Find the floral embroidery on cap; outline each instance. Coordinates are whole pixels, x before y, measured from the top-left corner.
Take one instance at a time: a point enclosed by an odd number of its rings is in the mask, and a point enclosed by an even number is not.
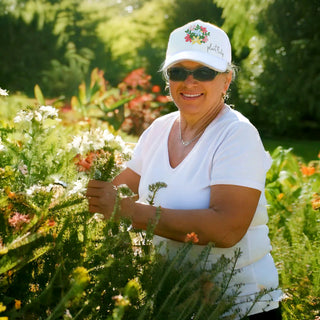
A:
[[[201,26],[197,24],[196,26],[192,26],[184,32],[188,33],[187,34],[185,37],[185,41],[187,42],[191,42],[191,44],[195,44],[196,43],[200,44],[205,43],[208,41],[208,37],[210,34],[210,32],[208,32],[206,27]]]

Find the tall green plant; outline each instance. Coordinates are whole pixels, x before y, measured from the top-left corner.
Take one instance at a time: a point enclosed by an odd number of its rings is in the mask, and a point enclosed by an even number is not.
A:
[[[279,147],[273,153],[274,162],[268,174],[266,193],[269,204],[270,228],[270,234],[273,245],[273,253],[279,270],[281,286],[284,290],[286,299],[282,302],[284,320],[307,319],[314,320],[319,316],[320,298],[320,271],[319,267],[320,261],[319,249],[320,241],[320,225],[319,220],[320,198],[320,161],[316,160],[306,164],[289,151]]]
[[[127,158],[129,149],[121,139],[112,135],[108,130],[94,129],[83,131],[77,135],[59,139],[65,133],[58,116],[58,110],[50,106],[30,107],[19,110],[14,120],[1,129],[0,162],[0,317],[11,319],[59,319],[63,318],[82,319],[182,319],[198,318],[219,319],[227,311],[231,312],[229,318],[233,318],[235,312],[232,308],[239,288],[229,288],[229,282],[235,272],[234,267],[237,255],[232,260],[222,259],[208,268],[207,259],[211,246],[206,247],[196,262],[190,263],[188,257],[192,244],[188,242],[172,261],[160,255],[152,245],[153,225],[145,232],[133,230],[129,220],[104,219],[98,214],[89,214],[84,194],[87,181],[92,177],[110,181],[119,171]],[[150,202],[159,188],[166,187],[160,183],[150,188]],[[118,196],[130,196],[122,187]],[[40,92],[36,89],[38,99],[42,99]]]

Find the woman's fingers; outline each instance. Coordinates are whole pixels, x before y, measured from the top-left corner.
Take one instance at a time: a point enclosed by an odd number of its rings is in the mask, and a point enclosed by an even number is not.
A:
[[[107,219],[113,211],[117,192],[114,185],[108,182],[101,181],[97,180],[90,180],[88,184],[86,195],[89,203],[89,211],[92,213],[102,213]]]

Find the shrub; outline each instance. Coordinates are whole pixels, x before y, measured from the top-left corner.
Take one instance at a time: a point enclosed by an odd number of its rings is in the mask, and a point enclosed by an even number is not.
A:
[[[236,288],[230,291],[228,285],[233,274],[237,255],[232,260],[222,259],[212,267],[212,272],[204,271],[204,265],[211,246],[206,247],[196,263],[187,262],[192,243],[187,243],[172,261],[160,256],[152,245],[153,225],[145,232],[132,230],[128,220],[116,221],[112,218],[107,221],[97,214],[89,214],[84,193],[88,179],[92,177],[109,181],[120,169],[131,152],[122,139],[111,134],[107,129],[73,130],[77,135],[68,135],[58,116],[58,110],[50,106],[29,106],[19,111],[11,122],[1,129],[0,161],[0,316],[4,319],[186,319],[195,318],[218,319],[226,312],[231,310],[238,292]],[[150,189],[154,192],[165,185],[159,184]],[[234,318],[231,311],[229,318]]]

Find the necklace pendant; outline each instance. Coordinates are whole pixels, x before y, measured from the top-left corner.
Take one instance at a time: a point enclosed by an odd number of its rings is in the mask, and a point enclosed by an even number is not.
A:
[[[181,142],[184,146],[188,146],[192,141],[186,141],[186,142],[181,139]]]

